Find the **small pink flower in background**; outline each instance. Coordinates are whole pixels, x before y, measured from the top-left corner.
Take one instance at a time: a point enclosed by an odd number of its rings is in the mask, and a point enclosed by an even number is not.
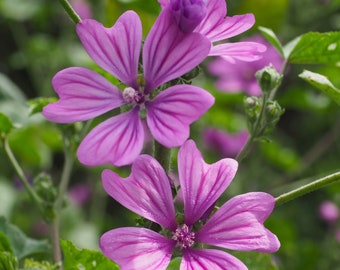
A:
[[[68,192],[70,200],[77,205],[81,206],[85,204],[90,200],[92,193],[92,191],[89,185],[83,184],[77,184],[69,188]]]
[[[229,157],[234,158],[241,150],[245,144],[249,136],[247,131],[242,131],[235,134],[231,134],[223,130],[218,129],[214,128],[206,128],[203,132],[203,140],[206,147],[212,150],[217,152],[224,157]]]
[[[200,152],[193,141],[189,140],[182,145],[178,154],[178,162],[179,180],[183,196],[184,210],[184,218],[177,221],[169,180],[164,170],[157,160],[147,155],[140,155],[133,164],[130,176],[122,179],[117,173],[105,169],[102,174],[102,179],[104,188],[108,194],[128,209],[162,226],[164,235],[146,228],[129,227],[114,229],[103,234],[100,240],[100,247],[104,255],[118,263],[122,269],[136,269],[161,270],[166,269],[171,259],[174,248],[182,253],[181,270],[198,269],[212,269],[216,270],[229,269],[243,270],[247,268],[241,261],[224,251],[212,248],[200,248],[200,243],[232,250],[247,251],[275,252],[279,249],[280,244],[276,236],[264,227],[263,223],[274,209],[275,200],[271,195],[261,192],[251,192],[234,197],[221,206],[204,224],[198,222],[231,183],[236,173],[238,164],[234,159],[223,159],[211,165],[205,163]]]
[[[153,137],[160,143],[168,148],[180,146],[189,136],[189,125],[195,121],[211,107],[214,102],[213,96],[203,89],[190,85],[176,85],[168,88],[153,97],[153,90],[165,83],[182,75],[191,70],[203,61],[208,54],[211,46],[210,41],[198,33],[190,33],[186,34],[180,31],[168,9],[164,9],[159,16],[149,33],[144,43],[142,55],[143,62],[144,78],[140,80],[138,70],[142,38],[142,26],[139,16],[133,11],[125,12],[117,21],[113,27],[107,28],[95,20],[83,20],[77,24],[77,33],[86,51],[99,66],[117,78],[125,85],[122,91],[96,72],[80,67],[73,67],[65,69],[56,74],[52,81],[54,89],[60,97],[59,101],[48,105],[43,109],[43,114],[48,120],[59,123],[69,123],[88,120],[103,114],[113,109],[123,106],[130,108],[127,112],[112,117],[95,127],[83,140],[78,149],[78,157],[81,163],[92,166],[108,163],[118,166],[129,165],[141,153],[145,137],[141,111],[145,109],[147,125]]]
[[[264,45],[259,43],[250,41],[244,42],[228,43],[219,43],[222,41],[238,35],[246,31],[254,25],[255,21],[253,14],[248,14],[232,16],[226,16],[227,11],[226,0],[157,0],[165,10],[169,6],[180,28],[183,32],[187,32],[191,31],[199,33],[207,37],[213,45],[209,53],[209,56],[219,56],[228,61],[233,63],[237,60],[246,61],[252,61],[260,59],[262,53],[267,49]]]
[[[216,89],[227,92],[244,92],[251,96],[258,96],[262,93],[255,76],[255,72],[271,64],[279,72],[283,64],[283,60],[275,48],[268,43],[263,37],[259,36],[255,36],[246,40],[264,44],[267,46],[267,51],[263,55],[261,59],[248,63],[241,61],[236,60],[234,63],[227,62],[220,58],[213,60],[208,66],[208,71],[213,75],[217,76]]]
[[[84,19],[88,19],[92,18],[92,13],[90,4],[85,0],[71,0],[71,4],[76,12],[80,17],[80,18]]]
[[[339,218],[339,210],[338,208],[333,202],[329,201],[325,201],[320,205],[319,212],[322,219],[329,223],[333,223],[337,221]]]

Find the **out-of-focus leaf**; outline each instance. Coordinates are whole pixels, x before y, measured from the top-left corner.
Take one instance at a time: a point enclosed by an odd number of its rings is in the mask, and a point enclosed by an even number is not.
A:
[[[16,20],[21,21],[23,21],[32,17],[37,14],[41,7],[41,1],[33,0],[24,0],[26,1],[18,0],[2,0],[0,3],[0,10],[3,16],[7,18]]]
[[[284,57],[284,53],[283,48],[281,43],[274,32],[270,29],[265,27],[259,26],[261,27],[258,27],[259,30],[271,44],[275,47],[282,57]]]
[[[64,257],[64,269],[71,270],[87,269],[106,270],[110,269],[111,270],[119,269],[118,265],[106,257],[100,252],[92,250],[85,249],[79,250],[71,241],[61,240],[61,246],[63,251]]]
[[[0,233],[0,252],[8,252],[13,254],[13,251],[9,242],[5,234],[1,232]]]
[[[18,263],[17,259],[12,253],[8,252],[0,252],[0,269],[5,270],[18,270]]]
[[[285,53],[285,58],[289,60],[290,63],[299,64],[340,64],[340,32],[330,32],[322,33],[314,32],[310,32],[296,38],[287,44],[284,49]]]
[[[11,120],[5,114],[0,112],[0,136],[8,135],[13,128],[13,124]]]
[[[26,99],[21,90],[18,86],[14,83],[5,75],[1,73],[0,74],[0,100],[2,99],[9,100],[7,99],[13,100],[17,100],[15,101],[20,102],[24,103]]]
[[[45,261],[39,262],[41,261],[36,261],[32,259],[25,259],[24,264],[24,269],[22,270],[56,270],[60,269],[60,265],[58,264],[53,264],[53,265],[49,262]]]
[[[340,105],[340,90],[333,85],[328,79],[328,78],[320,74],[316,73],[306,70],[305,70],[298,76],[308,82],[312,85],[314,86],[325,93],[329,96],[339,105]]]
[[[243,262],[248,268],[248,269],[255,270],[278,270],[278,268],[273,259],[271,255],[266,253],[250,252],[232,252],[232,254]]]
[[[288,0],[278,0],[274,1],[268,0],[243,0],[245,1],[240,1],[241,3],[239,8],[236,14],[254,13],[256,20],[255,26],[263,26],[268,27],[275,30],[278,30],[283,22],[288,6]],[[228,16],[236,15],[228,13]]]
[[[28,237],[17,227],[13,225],[8,223],[3,217],[0,217],[0,232],[6,235],[8,240],[15,255],[19,260],[29,255],[40,253],[45,253],[50,251],[50,246],[47,240],[36,240]]]

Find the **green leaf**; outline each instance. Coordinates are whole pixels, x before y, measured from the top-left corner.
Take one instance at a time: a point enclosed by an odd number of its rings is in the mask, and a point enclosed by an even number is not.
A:
[[[248,268],[248,269],[255,270],[278,270],[278,268],[273,259],[271,255],[267,253],[251,252],[229,252],[233,255],[242,261]]]
[[[38,98],[32,99],[27,102],[29,106],[29,115],[33,115],[37,113],[41,113],[44,107],[50,103],[57,101],[57,99],[53,97],[54,98],[48,98],[40,97]]]
[[[69,241],[61,240],[61,246],[63,251],[64,257],[64,269],[71,270],[87,269],[106,270],[110,269],[111,270],[119,269],[118,265],[109,259],[105,257],[102,253],[97,251],[85,249],[80,250]]]
[[[0,233],[0,252],[8,252],[13,254],[13,251],[9,242],[5,234],[1,232]]]
[[[0,252],[0,269],[7,270],[18,270],[18,263],[17,259],[12,253],[8,252]]]
[[[275,47],[282,57],[286,56],[284,54],[283,48],[281,43],[274,32],[270,29],[265,27],[259,26],[258,28],[259,30],[271,44]]]
[[[310,84],[314,86],[325,93],[333,99],[336,103],[340,105],[340,90],[333,85],[328,79],[328,78],[320,74],[316,73],[306,70],[304,70],[300,75],[299,73],[299,77],[310,83]]]
[[[325,33],[311,32],[300,36],[296,38],[287,44],[284,49],[285,53],[285,58],[289,60],[290,63],[299,64],[340,64],[340,32],[327,32]]]
[[[12,122],[8,117],[8,116],[3,113],[0,112],[0,137],[1,135],[3,136],[9,134],[9,133],[12,129],[14,127]]]
[[[29,255],[40,253],[45,253],[50,251],[50,246],[46,240],[36,240],[28,237],[17,227],[13,225],[8,223],[3,217],[0,217],[0,232],[6,235],[12,249],[15,255],[19,260]]]

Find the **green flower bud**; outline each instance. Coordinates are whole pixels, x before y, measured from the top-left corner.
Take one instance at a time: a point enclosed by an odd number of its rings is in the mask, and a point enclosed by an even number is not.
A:
[[[282,75],[277,72],[275,68],[271,65],[267,66],[262,69],[258,71],[257,71],[255,75],[258,81],[259,85],[263,92],[264,93],[269,93],[274,89],[280,85],[282,79]]]

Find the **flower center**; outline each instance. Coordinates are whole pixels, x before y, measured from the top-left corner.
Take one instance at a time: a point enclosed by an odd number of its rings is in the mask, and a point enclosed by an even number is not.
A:
[[[193,246],[195,242],[194,243],[195,237],[195,233],[190,231],[189,227],[185,224],[182,224],[184,225],[178,227],[174,233],[173,231],[172,239],[176,241],[178,241],[177,242],[176,246],[182,249],[185,249]]]
[[[143,93],[139,91],[137,91],[133,88],[132,87],[128,87],[124,89],[123,93],[123,97],[126,102],[130,104],[135,105],[144,103],[145,99],[145,97]]]

